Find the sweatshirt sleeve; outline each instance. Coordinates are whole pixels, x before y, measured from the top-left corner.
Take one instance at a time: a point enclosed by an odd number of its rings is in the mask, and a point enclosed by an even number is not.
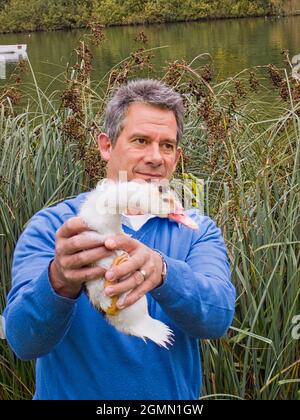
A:
[[[175,259],[163,254],[168,268],[167,276],[162,286],[153,290],[151,293],[175,324],[190,336],[203,339],[212,339],[217,338],[225,334],[233,319],[235,304],[235,289],[230,280],[230,269],[225,246],[220,230],[210,218],[203,216],[198,235],[192,242],[190,251],[185,261]]]
[[[8,295],[7,304],[4,314],[6,338],[12,349],[19,358],[26,360],[34,359],[48,353],[64,337],[70,325],[76,304],[76,300],[65,298],[57,294],[50,284],[48,272],[50,262],[54,258],[55,240],[55,233],[63,222],[53,209],[49,208],[38,213],[32,218],[29,224],[20,237],[14,252],[12,271],[12,288]]]

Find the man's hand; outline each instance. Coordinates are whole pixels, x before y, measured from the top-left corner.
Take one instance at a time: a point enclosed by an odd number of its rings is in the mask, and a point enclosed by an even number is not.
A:
[[[92,239],[82,232],[91,231],[80,217],[73,217],[66,221],[57,231],[56,236],[55,257],[50,266],[50,281],[55,291],[62,296],[70,298],[76,298],[81,291],[83,283],[103,277],[107,269],[97,266],[93,267],[89,266],[98,260],[111,255],[111,251],[107,250],[94,231]]]
[[[137,240],[131,238],[126,235],[120,234],[105,240],[104,244],[107,249],[114,250],[120,249],[126,251],[129,255],[129,260],[108,270],[104,277],[111,282],[110,286],[106,287],[105,292],[110,297],[131,291],[122,302],[121,298],[116,305],[121,309],[133,304],[144,295],[151,290],[159,286],[162,281],[162,259],[159,254]],[[137,270],[143,270],[146,274],[145,279],[142,273]],[[122,278],[126,278],[122,282],[117,281]]]

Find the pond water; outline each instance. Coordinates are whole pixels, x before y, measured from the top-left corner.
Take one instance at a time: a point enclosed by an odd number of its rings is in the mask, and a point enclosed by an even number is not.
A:
[[[209,53],[213,58],[216,77],[220,80],[234,74],[247,67],[272,63],[282,66],[281,50],[285,48],[290,51],[290,57],[300,53],[300,16],[279,18],[263,18],[232,19],[184,23],[179,23],[145,26],[112,27],[105,29],[106,41],[99,47],[93,47],[92,52],[94,57],[92,78],[98,81],[106,72],[140,46],[135,40],[140,31],[144,32],[148,39],[147,49],[161,47],[155,51],[154,63],[158,74],[162,74],[167,62],[182,58],[190,61],[195,57],[203,53]],[[74,62],[74,55],[73,51],[86,32],[85,30],[45,32],[0,35],[0,44],[8,44],[23,43],[27,44],[28,56],[40,87],[44,89],[51,83],[50,90],[60,89],[64,71],[68,62]],[[1,70],[7,80],[15,67],[15,63],[6,63],[3,71],[3,62]],[[23,81],[28,82],[32,80],[29,73]],[[0,86],[6,82],[3,77],[0,81]],[[203,58],[198,64],[204,63]]]

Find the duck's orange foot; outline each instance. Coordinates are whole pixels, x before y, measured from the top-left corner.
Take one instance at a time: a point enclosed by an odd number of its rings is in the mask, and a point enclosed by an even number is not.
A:
[[[115,315],[120,311],[116,304],[119,298],[119,295],[117,295],[112,297],[112,302],[110,306],[106,311],[106,314],[111,316]],[[111,265],[111,267],[117,266],[127,261],[129,257],[127,253],[125,253],[121,255],[116,257]],[[108,285],[109,287],[110,282],[107,280],[105,280],[104,287],[105,289]]]

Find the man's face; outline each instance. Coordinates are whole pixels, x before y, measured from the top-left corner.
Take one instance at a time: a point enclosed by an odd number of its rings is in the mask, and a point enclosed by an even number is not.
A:
[[[135,179],[142,179],[146,181],[166,179],[170,179],[175,169],[178,160],[181,153],[181,149],[176,147],[177,125],[175,116],[172,111],[141,103],[133,103],[129,105],[127,114],[123,123],[123,128],[118,138],[114,147],[112,147],[110,140],[105,133],[100,134],[98,138],[98,144],[102,158],[107,161],[107,177],[115,180],[119,180],[119,171],[127,171],[127,181]]]

